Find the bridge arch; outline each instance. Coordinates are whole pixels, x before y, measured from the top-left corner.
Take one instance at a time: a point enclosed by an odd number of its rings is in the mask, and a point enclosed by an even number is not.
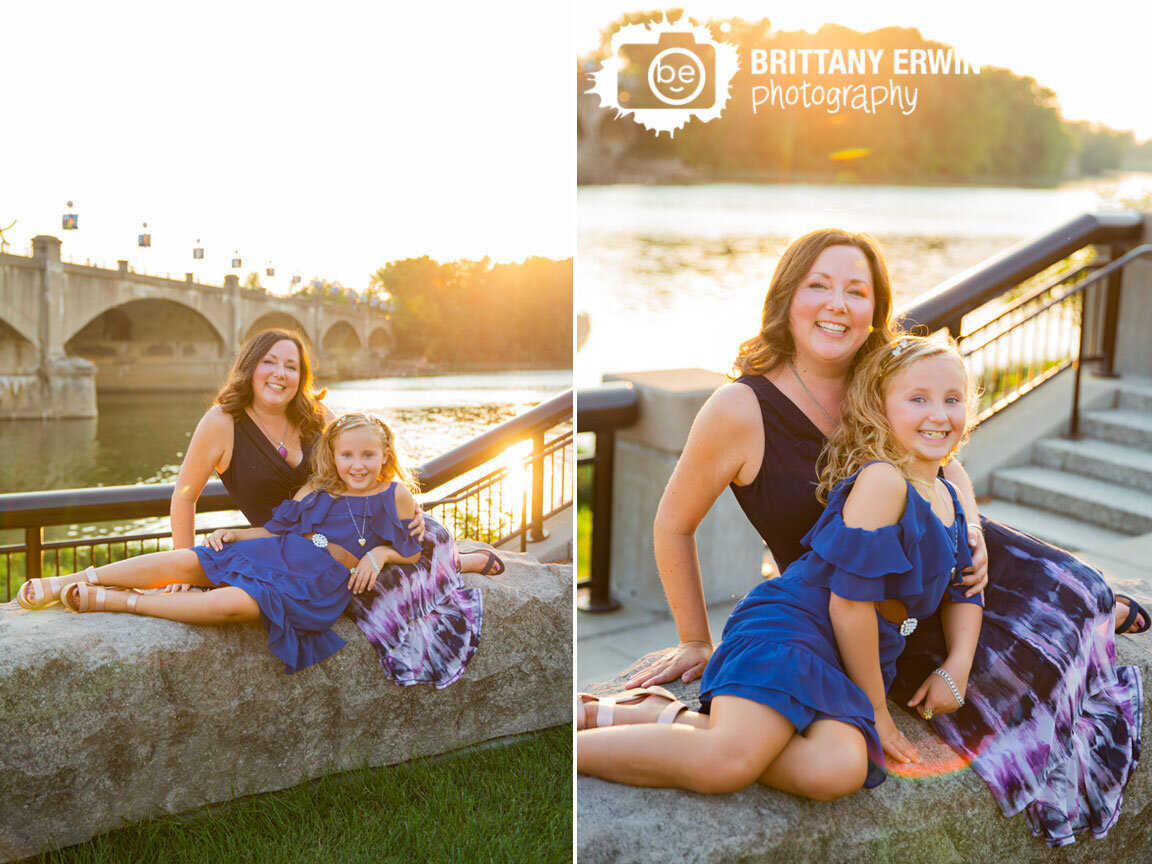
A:
[[[262,331],[269,329],[283,329],[298,333],[303,339],[307,345],[312,346],[312,339],[306,328],[300,320],[291,314],[279,310],[275,310],[264,313],[251,322],[241,341],[246,342],[253,336]]]
[[[336,354],[344,354],[359,353],[362,348],[361,340],[353,327],[348,322],[341,320],[336,322],[328,329],[323,339],[323,348],[326,352]]]
[[[368,346],[370,351],[379,355],[385,354],[391,351],[393,346],[394,342],[391,332],[388,328],[382,327],[378,327],[370,332]]]
[[[97,367],[97,392],[181,391],[190,392],[210,391],[219,386],[227,369],[229,354],[228,346],[213,323],[195,309],[171,300],[155,298],[133,299],[107,309],[87,322],[68,338],[64,346],[66,354],[85,358]]]

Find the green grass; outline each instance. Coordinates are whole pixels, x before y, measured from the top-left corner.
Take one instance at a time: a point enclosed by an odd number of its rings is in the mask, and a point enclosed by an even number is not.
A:
[[[38,862],[90,862],[94,864],[227,862],[343,864],[347,862],[570,862],[572,858],[572,731],[567,724],[527,736],[508,745],[327,777],[283,791],[248,797],[189,816],[169,816],[133,824],[79,845],[39,856]]]

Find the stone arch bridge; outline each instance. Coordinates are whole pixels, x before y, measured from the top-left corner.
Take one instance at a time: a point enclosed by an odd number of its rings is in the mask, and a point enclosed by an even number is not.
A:
[[[33,239],[33,257],[0,254],[0,419],[96,416],[96,392],[210,391],[220,386],[239,346],[253,333],[272,326],[299,331],[312,348],[318,370],[324,377],[369,377],[379,372],[392,344],[391,326],[381,309],[309,298],[284,298],[241,289],[237,275],[228,275],[223,286],[196,284],[189,273],[184,281],[135,274],[123,260],[117,271],[61,262],[61,240],[44,234]]]

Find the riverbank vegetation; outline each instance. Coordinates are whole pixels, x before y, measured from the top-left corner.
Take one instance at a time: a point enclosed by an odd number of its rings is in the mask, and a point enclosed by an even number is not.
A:
[[[1120,169],[1152,168],[1152,141],[1137,145],[1132,133],[1062,119],[1056,94],[1030,78],[987,65],[977,74],[894,75],[890,62],[873,74],[770,73],[753,69],[751,49],[839,49],[845,52],[883,49],[889,59],[897,49],[938,51],[943,58],[952,47],[923,38],[916,29],[893,27],[866,33],[828,24],[814,34],[772,30],[768,19],[750,23],[739,19],[709,22],[714,39],[737,45],[741,68],[731,83],[731,97],[721,117],[705,124],[694,119],[673,136],[655,135],[628,117],[615,118],[609,109],[594,109],[600,97],[587,94],[593,72],[611,52],[611,37],[622,25],[660,18],[659,13],[632,13],[604,29],[600,47],[578,65],[580,164],[580,182],[682,182],[686,181],[847,182],[915,184],[970,183],[1039,186]],[[831,94],[862,85],[916,89],[914,110],[885,103],[869,111],[847,105],[847,98],[832,112]],[[810,97],[819,85],[821,103],[803,107],[801,92]],[[790,87],[799,102],[783,106]]]
[[[372,274],[370,291],[384,301],[394,327],[393,354],[399,359],[420,359],[430,364],[463,367],[475,364],[520,364],[522,368],[571,365],[572,327],[572,258],[558,261],[534,256],[521,263],[493,264],[489,259],[440,263],[426,256],[391,262]]]

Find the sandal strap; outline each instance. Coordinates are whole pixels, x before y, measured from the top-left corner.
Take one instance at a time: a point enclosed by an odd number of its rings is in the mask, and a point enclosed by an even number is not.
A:
[[[134,591],[131,591],[126,601],[127,605],[127,612],[134,614],[138,614],[137,611],[136,606],[139,599],[140,595]]]
[[[614,715],[617,698],[610,696],[599,698],[597,706],[597,718],[596,727],[601,728],[608,727],[613,725]]]
[[[678,700],[674,700],[663,709],[657,719],[657,723],[662,724],[672,724],[681,711],[688,710],[686,705]]]

